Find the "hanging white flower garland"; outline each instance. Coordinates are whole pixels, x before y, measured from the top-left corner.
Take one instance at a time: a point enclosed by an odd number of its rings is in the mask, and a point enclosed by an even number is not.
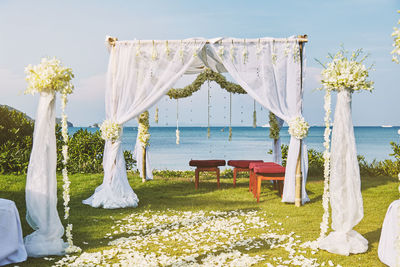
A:
[[[329,218],[329,201],[330,197],[329,190],[330,166],[330,135],[331,131],[330,127],[331,103],[331,91],[326,89],[326,93],[324,99],[324,106],[325,114],[324,121],[325,125],[324,138],[324,146],[325,150],[323,154],[324,162],[324,191],[322,201],[324,212],[320,226],[321,231],[318,239],[317,240],[318,242],[325,237],[328,230]]]
[[[62,134],[64,145],[62,146],[63,164],[62,174],[63,176],[63,192],[64,218],[66,221],[69,217],[70,211],[69,203],[70,199],[70,183],[68,175],[67,165],[69,157],[68,156],[68,144],[69,138],[67,120],[68,118],[65,111],[68,100],[67,95],[72,93],[74,87],[71,82],[71,81],[74,76],[71,68],[67,68],[62,65],[60,60],[53,58],[42,58],[41,63],[35,66],[29,65],[25,68],[26,80],[29,83],[25,93],[32,93],[30,94],[45,92],[49,93],[52,92],[61,92],[62,120]],[[81,252],[81,249],[73,244],[72,225],[68,223],[66,229],[66,234],[68,245],[65,251],[68,253]]]

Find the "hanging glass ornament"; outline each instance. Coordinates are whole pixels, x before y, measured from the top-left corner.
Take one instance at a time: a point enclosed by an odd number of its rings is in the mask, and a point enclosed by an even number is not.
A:
[[[178,99],[176,99],[176,121],[177,125],[176,134],[176,143],[178,146],[180,142],[180,138],[179,123],[179,110]]]
[[[210,83],[208,79],[208,125],[207,134],[207,138],[210,138]]]
[[[254,104],[253,119],[253,128],[256,128],[257,126],[256,118],[257,120],[256,111],[256,102],[254,99]]]
[[[232,139],[232,126],[231,128],[232,120],[232,93],[230,93],[230,102],[229,117],[229,141],[233,140]]]
[[[159,119],[159,111],[158,107],[156,107],[155,114],[155,123],[157,123],[158,125]]]

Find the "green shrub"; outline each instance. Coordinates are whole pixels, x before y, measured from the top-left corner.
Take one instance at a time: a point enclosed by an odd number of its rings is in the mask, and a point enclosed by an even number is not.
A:
[[[6,106],[0,106],[0,173],[7,174],[11,173],[18,174],[22,174],[27,172],[32,146],[32,142],[34,126],[33,120],[28,117],[23,113]],[[70,173],[98,173],[103,171],[102,164],[103,159],[104,141],[101,137],[99,130],[93,133],[86,130],[79,129],[74,135],[69,137],[69,162],[67,167]],[[57,170],[61,171],[63,167],[62,162],[62,149],[63,141],[61,133],[61,127],[56,124],[57,160]],[[128,170],[132,169],[136,163],[130,151],[124,151],[126,166]]]
[[[32,145],[33,127],[33,121],[23,113],[5,106],[0,106],[0,173],[13,173],[17,174],[26,173]]]
[[[80,129],[71,136],[70,136],[68,144],[69,148],[68,150],[69,158],[67,166],[68,171],[72,173],[99,173],[103,171],[103,166],[102,168],[104,147],[105,142],[101,137],[100,131],[91,132],[86,129]],[[63,141],[61,133],[61,127],[57,125],[56,128],[57,150],[57,170],[61,171],[63,167],[62,160],[62,151]],[[129,171],[134,167],[136,163],[131,152],[129,151],[124,151],[124,155],[126,163],[126,167]]]

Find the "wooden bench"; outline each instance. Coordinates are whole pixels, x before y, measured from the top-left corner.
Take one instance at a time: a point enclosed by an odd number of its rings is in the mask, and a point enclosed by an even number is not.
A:
[[[283,184],[285,176],[285,168],[278,164],[270,162],[266,163],[261,163],[252,165],[251,172],[251,181],[252,185],[251,185],[254,196],[257,198],[257,202],[259,202],[260,195],[261,189],[261,181],[265,180],[276,181],[278,189],[279,195],[282,196],[283,192]]]
[[[233,170],[233,183],[234,187],[236,187],[237,173],[240,172],[248,172],[250,175],[250,171],[249,167],[250,163],[257,162],[263,162],[263,160],[229,160],[227,164],[230,166],[234,167]]]
[[[216,172],[217,180],[217,187],[220,188],[220,173],[219,166],[225,166],[226,164],[225,160],[190,160],[189,165],[195,167],[196,167],[195,172],[195,189],[198,189],[199,183],[199,173],[202,172],[211,172],[215,171]]]

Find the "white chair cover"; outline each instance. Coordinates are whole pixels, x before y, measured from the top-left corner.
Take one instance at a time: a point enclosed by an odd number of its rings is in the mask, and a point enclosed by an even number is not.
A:
[[[23,241],[20,219],[18,211],[14,202],[10,200],[0,198],[0,266],[25,261],[27,258],[27,253]]]
[[[26,218],[28,223],[35,231],[24,238],[26,249],[29,257],[40,257],[48,255],[62,255],[67,245],[63,240],[64,229],[59,217],[57,209],[57,190],[56,169],[57,159],[55,129],[55,96],[54,92],[50,93],[42,92],[39,100],[34,129],[32,150],[28,167],[26,185],[26,201],[27,211]]]
[[[368,241],[358,233],[351,229],[360,222],[363,217],[363,202],[361,192],[361,185],[359,168],[353,127],[351,116],[351,94],[349,90],[343,90],[338,92],[337,102],[335,112],[332,134],[331,165],[330,188],[330,200],[332,211],[332,227],[333,231],[324,239],[320,241],[319,247],[332,253],[343,255],[348,255],[351,253],[362,253],[368,250]]]
[[[117,41],[115,45],[111,50],[107,79],[106,102],[106,118],[122,125],[148,109],[160,99],[187,70],[203,47],[206,41],[202,39],[189,39],[180,41]],[[139,200],[127,181],[126,169],[120,140],[113,143],[106,141],[103,164],[104,172],[103,182],[91,197],[83,202],[94,207],[113,208],[136,207]]]
[[[223,40],[210,44],[213,53],[212,58],[219,58],[230,75],[242,86],[245,91],[261,105],[272,112],[277,116],[287,122],[296,117],[302,115],[302,97],[303,93],[301,85],[302,70],[299,49],[299,42],[294,38],[280,40],[268,38],[254,39],[243,41],[243,39],[225,38]],[[284,183],[283,202],[295,202],[295,179],[296,165],[300,147],[300,142],[302,145],[302,171],[303,175],[302,198],[303,203],[309,201],[305,188],[308,168],[308,162],[307,149],[305,143],[291,136],[288,154],[285,179]]]
[[[397,241],[399,243],[400,233],[400,200],[396,200],[391,203],[387,211],[382,227],[380,239],[378,249],[378,255],[380,260],[385,264],[391,267],[396,267],[400,265],[400,259],[399,250],[400,248],[396,248]]]

